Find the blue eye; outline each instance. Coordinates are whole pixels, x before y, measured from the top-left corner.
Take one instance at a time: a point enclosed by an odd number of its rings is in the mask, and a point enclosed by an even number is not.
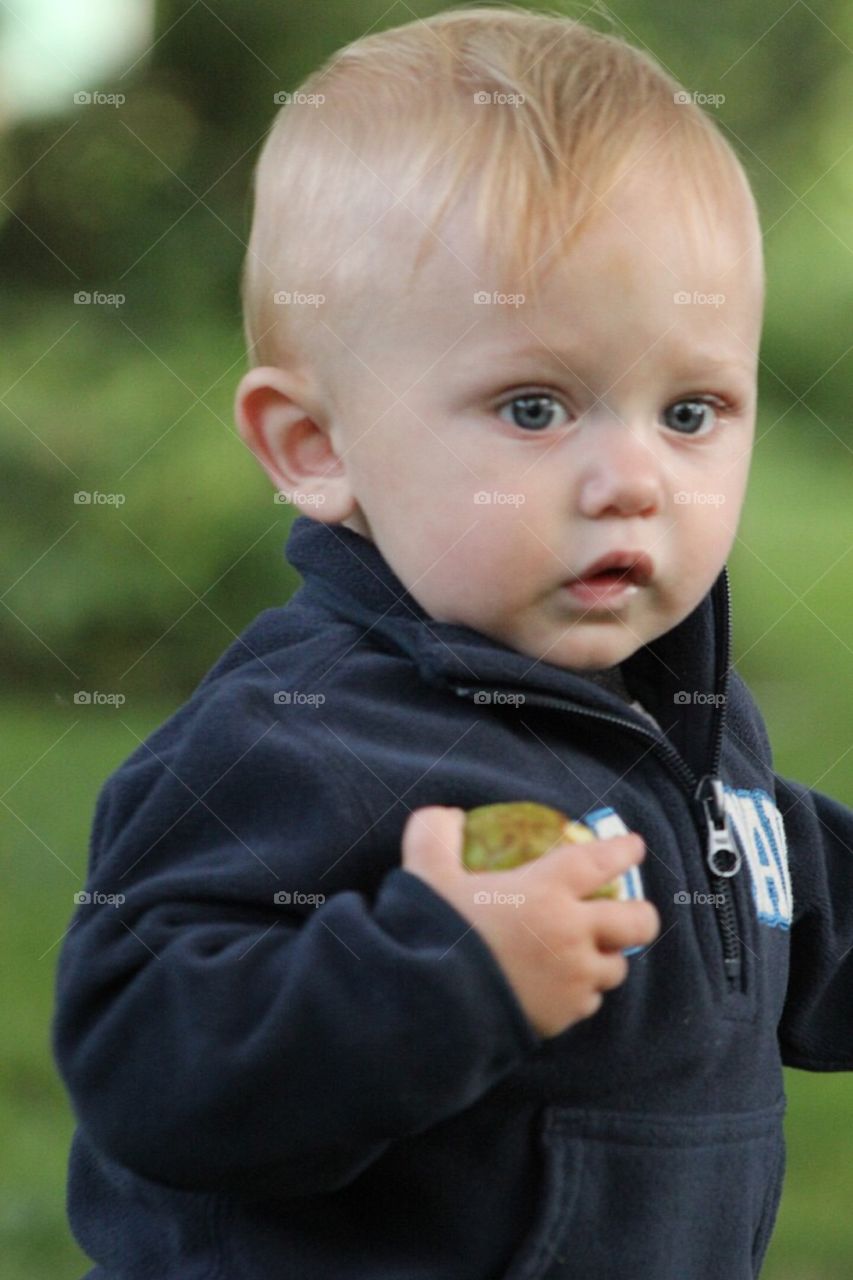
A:
[[[547,408],[548,403],[552,406],[559,405],[554,396],[547,393],[518,395],[501,407],[500,414],[506,409],[512,410],[513,416],[512,424],[524,430],[532,432],[542,431],[553,425],[553,408]]]
[[[707,434],[716,423],[717,408],[713,403],[699,399],[686,399],[676,402],[664,411],[664,420],[668,426],[681,433],[690,435]],[[708,431],[701,430],[707,423],[711,414]]]

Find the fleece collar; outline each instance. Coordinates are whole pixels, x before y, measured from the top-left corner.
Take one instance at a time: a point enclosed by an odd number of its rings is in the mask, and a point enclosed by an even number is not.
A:
[[[284,554],[303,577],[302,604],[318,607],[358,626],[380,643],[409,655],[424,680],[431,684],[515,688],[530,694],[542,694],[636,722],[649,731],[649,723],[616,694],[577,672],[525,655],[465,625],[433,619],[404,587],[373,542],[351,530],[297,515],[292,526]],[[729,579],[725,565],[714,584],[690,615],[670,631],[643,646],[620,665],[627,690],[650,711],[672,743],[699,775],[711,771],[712,744],[724,725],[731,651]]]

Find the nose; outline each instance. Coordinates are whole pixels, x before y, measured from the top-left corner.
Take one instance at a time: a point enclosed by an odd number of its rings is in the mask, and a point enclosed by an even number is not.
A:
[[[589,519],[610,515],[633,516],[650,516],[660,511],[664,501],[664,482],[662,461],[656,455],[654,445],[635,424],[613,421],[605,423],[600,420],[591,426],[589,458],[582,464],[579,503],[581,513]]]

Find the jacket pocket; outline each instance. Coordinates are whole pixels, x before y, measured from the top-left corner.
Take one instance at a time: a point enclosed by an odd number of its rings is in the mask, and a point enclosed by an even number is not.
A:
[[[536,1216],[502,1280],[571,1280],[591,1276],[602,1280],[754,1280],[773,1226],[784,1170],[784,1145],[781,1128],[785,1099],[770,1108],[745,1112],[680,1115],[607,1112],[548,1105],[542,1113],[540,1137],[545,1170]]]

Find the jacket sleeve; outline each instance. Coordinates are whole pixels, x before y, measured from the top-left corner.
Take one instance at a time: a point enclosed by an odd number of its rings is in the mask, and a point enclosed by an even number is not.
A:
[[[107,781],[99,795],[92,835],[87,903],[79,904],[62,946],[52,1036],[53,1050],[78,1120],[106,1155],[143,1175],[181,1188],[299,1196],[338,1189],[351,1181],[396,1141],[429,1128],[470,1106],[541,1043],[488,945],[448,901],[398,864],[379,866],[372,896],[346,887],[307,907],[303,900],[329,887],[328,871],[347,867],[352,885],[372,854],[349,851],[350,831],[340,837],[341,814],[353,811],[336,775],[332,733],[321,758],[298,723],[229,688],[208,700],[176,747],[160,730]],[[282,891],[291,895],[290,906],[274,901]]]
[[[777,1033],[784,1065],[817,1071],[853,1070],[853,812],[837,800],[777,775],[777,805],[784,821],[789,854],[793,903],[788,990]]]

